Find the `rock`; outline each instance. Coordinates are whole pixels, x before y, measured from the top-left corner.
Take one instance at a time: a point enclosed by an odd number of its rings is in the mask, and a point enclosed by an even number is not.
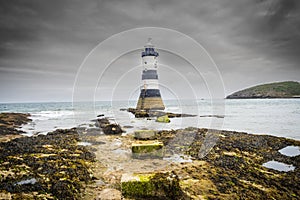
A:
[[[156,122],[167,123],[171,122],[170,121],[170,120],[168,116],[169,115],[163,115],[165,116],[161,116],[156,119]]]
[[[4,126],[10,128],[18,128],[18,127],[31,121],[33,121],[27,117],[31,116],[29,115],[31,114],[19,113],[0,113],[0,126]]]
[[[102,190],[96,199],[99,200],[118,200],[122,199],[121,192],[118,190],[110,188],[105,188],[107,189]]]
[[[149,113],[148,112],[144,110],[139,110],[141,111],[136,111],[135,113],[135,117],[138,118],[143,118],[150,117]]]
[[[99,128],[90,128],[86,130],[86,135],[92,136],[96,136],[100,134],[101,134],[101,129]]]
[[[120,134],[124,132],[121,128],[121,126],[117,124],[108,124],[110,125],[105,125],[107,126],[103,127],[103,130],[104,134],[111,134],[115,135],[116,134]]]
[[[137,139],[154,139],[156,134],[156,131],[152,130],[136,130],[134,133],[134,138]]]
[[[108,125],[110,124],[110,123],[108,118],[103,118],[99,119],[96,119],[96,121],[95,126],[98,127],[103,128]]]
[[[9,192],[13,194],[12,199],[81,199],[80,196],[81,189],[84,189],[84,183],[92,182],[92,172],[90,167],[95,160],[95,155],[84,146],[78,146],[80,138],[75,127],[74,129],[58,130],[51,132],[46,135],[41,135],[30,137],[22,137],[6,142],[1,142],[0,145],[1,152],[0,157],[0,177],[0,193]]]
[[[104,115],[105,114],[101,114],[97,115],[97,117],[103,117]]]
[[[181,189],[179,185],[179,179],[177,175],[173,172],[168,172],[164,173],[154,173],[142,174],[143,173],[136,174],[123,174],[121,180],[122,193],[125,198],[129,198],[153,199],[184,199],[185,196]]]
[[[130,125],[127,125],[123,126],[123,128],[133,128],[135,127]]]
[[[154,117],[158,117],[166,115],[168,115],[169,118],[182,117],[194,117],[198,115],[185,114],[177,113],[166,112],[155,110],[140,110],[133,108],[128,108],[127,111],[130,112],[135,115],[136,118],[145,118]]]
[[[132,143],[132,149],[133,157],[135,158],[154,157],[163,157],[164,155],[163,146],[164,146],[162,142],[154,140],[155,141],[139,141]]]
[[[17,128],[21,127],[20,126],[29,122],[32,121],[32,120],[27,117],[31,116],[29,114],[19,113],[0,113],[0,135],[18,135],[24,133],[23,131],[15,129]]]

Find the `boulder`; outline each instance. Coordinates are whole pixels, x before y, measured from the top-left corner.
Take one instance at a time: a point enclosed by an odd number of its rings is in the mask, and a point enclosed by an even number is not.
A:
[[[170,121],[169,117],[167,116],[169,115],[165,115],[163,116],[157,117],[156,122],[165,123],[169,123]]]
[[[106,125],[106,126],[102,128],[105,135],[106,134],[111,135],[120,134],[124,132],[121,128],[121,126],[117,124],[110,124]]]
[[[103,128],[108,125],[110,124],[109,119],[107,118],[99,118],[101,119],[97,119],[95,125],[97,127]]]
[[[186,199],[184,194],[181,189],[179,185],[179,179],[177,175],[173,172],[168,172],[164,173],[147,173],[127,174],[123,174],[121,179],[121,183],[122,193],[125,198],[132,199]]]

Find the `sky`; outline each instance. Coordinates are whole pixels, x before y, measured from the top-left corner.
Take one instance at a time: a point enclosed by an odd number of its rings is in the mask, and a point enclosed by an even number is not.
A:
[[[94,67],[97,67],[97,56],[110,55],[118,45],[109,45],[99,51],[91,52],[99,44],[125,31],[147,27],[157,27],[177,31],[199,43],[213,60],[217,67],[219,73],[211,76],[199,76],[195,76],[190,63],[180,55],[171,53],[172,49],[165,51],[163,41],[172,39],[166,35],[157,35],[151,32],[144,35],[136,34],[136,40],[123,39],[119,45],[129,45],[129,41],[140,48],[126,53],[113,60],[107,72],[99,82],[99,76],[93,76],[94,73],[80,74],[80,84],[86,86],[86,92],[90,88],[97,100],[103,100],[136,98],[141,80],[140,52],[148,37],[151,37],[160,54],[160,62],[159,75],[161,84],[162,96],[166,98],[212,98],[208,88],[220,87],[218,91],[224,90],[213,96],[222,98],[238,90],[251,86],[263,83],[290,80],[300,81],[300,1],[296,0],[153,0],[19,0],[0,0],[0,102],[36,102],[69,101],[74,100],[74,92],[81,93],[85,89],[77,90],[80,67],[87,70],[86,63],[92,62]],[[177,40],[171,45],[175,48],[184,46],[184,40]],[[216,77],[223,83],[222,87],[213,83]],[[186,49],[187,53],[192,54],[199,53],[192,50]],[[91,100],[91,96],[82,100]],[[89,85],[90,80],[95,81]],[[192,88],[188,92],[187,87]],[[99,69],[104,67],[99,65]],[[97,69],[93,68],[90,72]]]

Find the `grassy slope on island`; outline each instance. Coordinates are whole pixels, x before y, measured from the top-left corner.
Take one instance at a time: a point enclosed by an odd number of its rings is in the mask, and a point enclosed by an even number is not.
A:
[[[279,82],[264,84],[248,88],[234,93],[226,97],[228,99],[252,98],[291,98],[300,96],[300,84],[299,82],[291,81],[286,81],[284,82]]]

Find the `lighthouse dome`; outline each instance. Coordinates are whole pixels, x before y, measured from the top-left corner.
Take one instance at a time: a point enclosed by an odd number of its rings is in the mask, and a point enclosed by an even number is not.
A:
[[[158,52],[155,51],[154,46],[151,42],[152,39],[150,38],[149,37],[148,41],[144,47],[145,47],[145,49],[142,53],[142,57],[147,56],[155,56],[155,57],[159,56]]]

